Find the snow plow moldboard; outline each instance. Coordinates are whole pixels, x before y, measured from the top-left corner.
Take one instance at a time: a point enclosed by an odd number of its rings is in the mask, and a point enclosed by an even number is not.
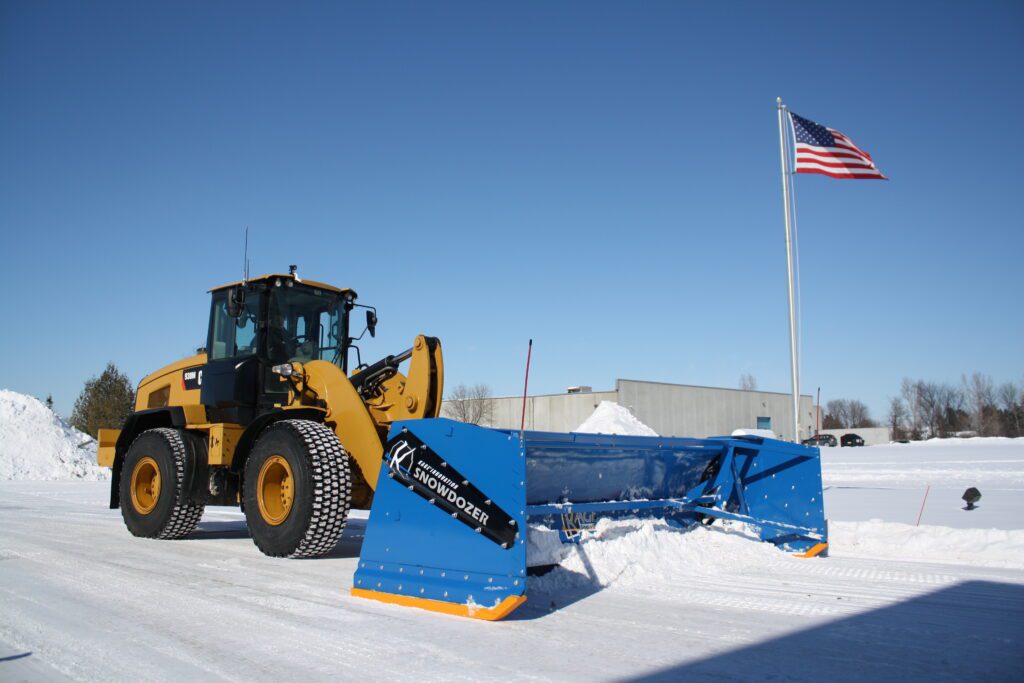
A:
[[[527,550],[526,536],[529,523],[560,529],[563,540],[571,542],[599,517],[658,516],[684,524],[723,519],[742,521],[756,527],[762,540],[810,558],[827,549],[819,449],[752,436],[701,439],[537,432],[488,429],[440,418],[397,422],[392,426],[353,585],[354,596],[488,620],[502,619],[526,600]]]

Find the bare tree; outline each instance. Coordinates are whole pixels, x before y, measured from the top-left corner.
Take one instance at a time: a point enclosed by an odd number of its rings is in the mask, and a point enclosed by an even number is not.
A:
[[[872,427],[876,426],[875,422],[871,419],[869,409],[865,404],[858,400],[848,400],[849,425],[851,428],[860,427]]]
[[[752,374],[744,373],[740,375],[739,384],[739,389],[747,391],[757,391],[757,380]]]
[[[913,439],[917,439],[921,437],[924,426],[924,420],[923,411],[921,403],[921,390],[923,382],[918,381],[916,382],[908,378],[903,378],[901,385],[901,394],[907,410],[908,427],[910,432],[909,437]]]
[[[999,387],[997,394],[999,405],[1003,412],[1003,435],[1015,437],[1022,436],[1022,414],[1024,406],[1024,392],[1011,382],[1006,382]]]
[[[904,429],[907,419],[907,411],[904,401],[898,397],[894,397],[890,399],[890,404],[888,416],[888,424],[892,434],[892,438],[898,440],[906,438],[906,434]]]
[[[976,371],[970,378],[963,376],[964,395],[971,420],[971,426],[979,435],[986,436],[991,435],[991,428],[995,414],[995,392],[993,383],[991,378]]]
[[[491,400],[491,389],[485,384],[478,384],[468,387],[464,384],[460,384],[453,389],[445,400],[444,411],[447,417],[462,422],[479,425],[489,425],[493,420],[494,405]]]
[[[825,429],[841,429],[861,427],[873,427],[877,424],[871,419],[868,407],[862,401],[847,399],[836,399],[829,401],[826,405],[826,415],[824,419]]]
[[[835,399],[827,402],[825,416],[823,420],[823,426],[827,429],[835,429],[848,428],[850,423],[850,419],[848,407],[848,402],[844,399]]]

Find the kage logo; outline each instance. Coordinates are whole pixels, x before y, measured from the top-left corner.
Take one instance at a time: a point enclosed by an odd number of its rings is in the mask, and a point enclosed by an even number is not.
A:
[[[405,489],[445,512],[447,516],[469,527],[490,541],[506,549],[513,548],[519,531],[517,522],[504,510],[445,459],[435,452],[412,431],[404,428],[401,433],[391,439],[381,454],[388,476]]]
[[[414,462],[413,456],[416,450],[407,441],[403,440],[395,443],[389,453],[389,460],[388,467],[394,472],[399,473],[403,470],[410,471]]]

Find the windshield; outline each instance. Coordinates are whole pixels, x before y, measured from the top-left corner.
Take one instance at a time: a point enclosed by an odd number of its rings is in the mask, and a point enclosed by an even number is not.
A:
[[[307,362],[313,360],[326,360],[336,364],[341,357],[341,311],[343,304],[342,298],[336,293],[315,288],[296,285],[289,287],[275,287],[270,290],[268,309],[267,349],[270,360],[276,363],[291,361]]]

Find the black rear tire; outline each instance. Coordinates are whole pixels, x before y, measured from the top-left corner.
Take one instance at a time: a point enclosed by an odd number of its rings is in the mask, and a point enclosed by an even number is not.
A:
[[[276,557],[304,558],[320,556],[332,550],[342,535],[350,506],[351,482],[349,459],[333,431],[323,424],[307,420],[281,420],[268,427],[259,437],[245,464],[243,491],[243,502],[248,527],[254,542],[264,554]],[[282,495],[289,500],[282,506],[278,501]],[[273,480],[275,484],[264,484]]]
[[[189,457],[194,458],[185,434],[178,430],[167,428],[146,430],[133,441],[124,459],[119,484],[122,515],[126,526],[133,535],[140,537],[166,539],[180,539],[191,533],[198,524],[204,512],[205,504],[190,500],[185,489]]]

